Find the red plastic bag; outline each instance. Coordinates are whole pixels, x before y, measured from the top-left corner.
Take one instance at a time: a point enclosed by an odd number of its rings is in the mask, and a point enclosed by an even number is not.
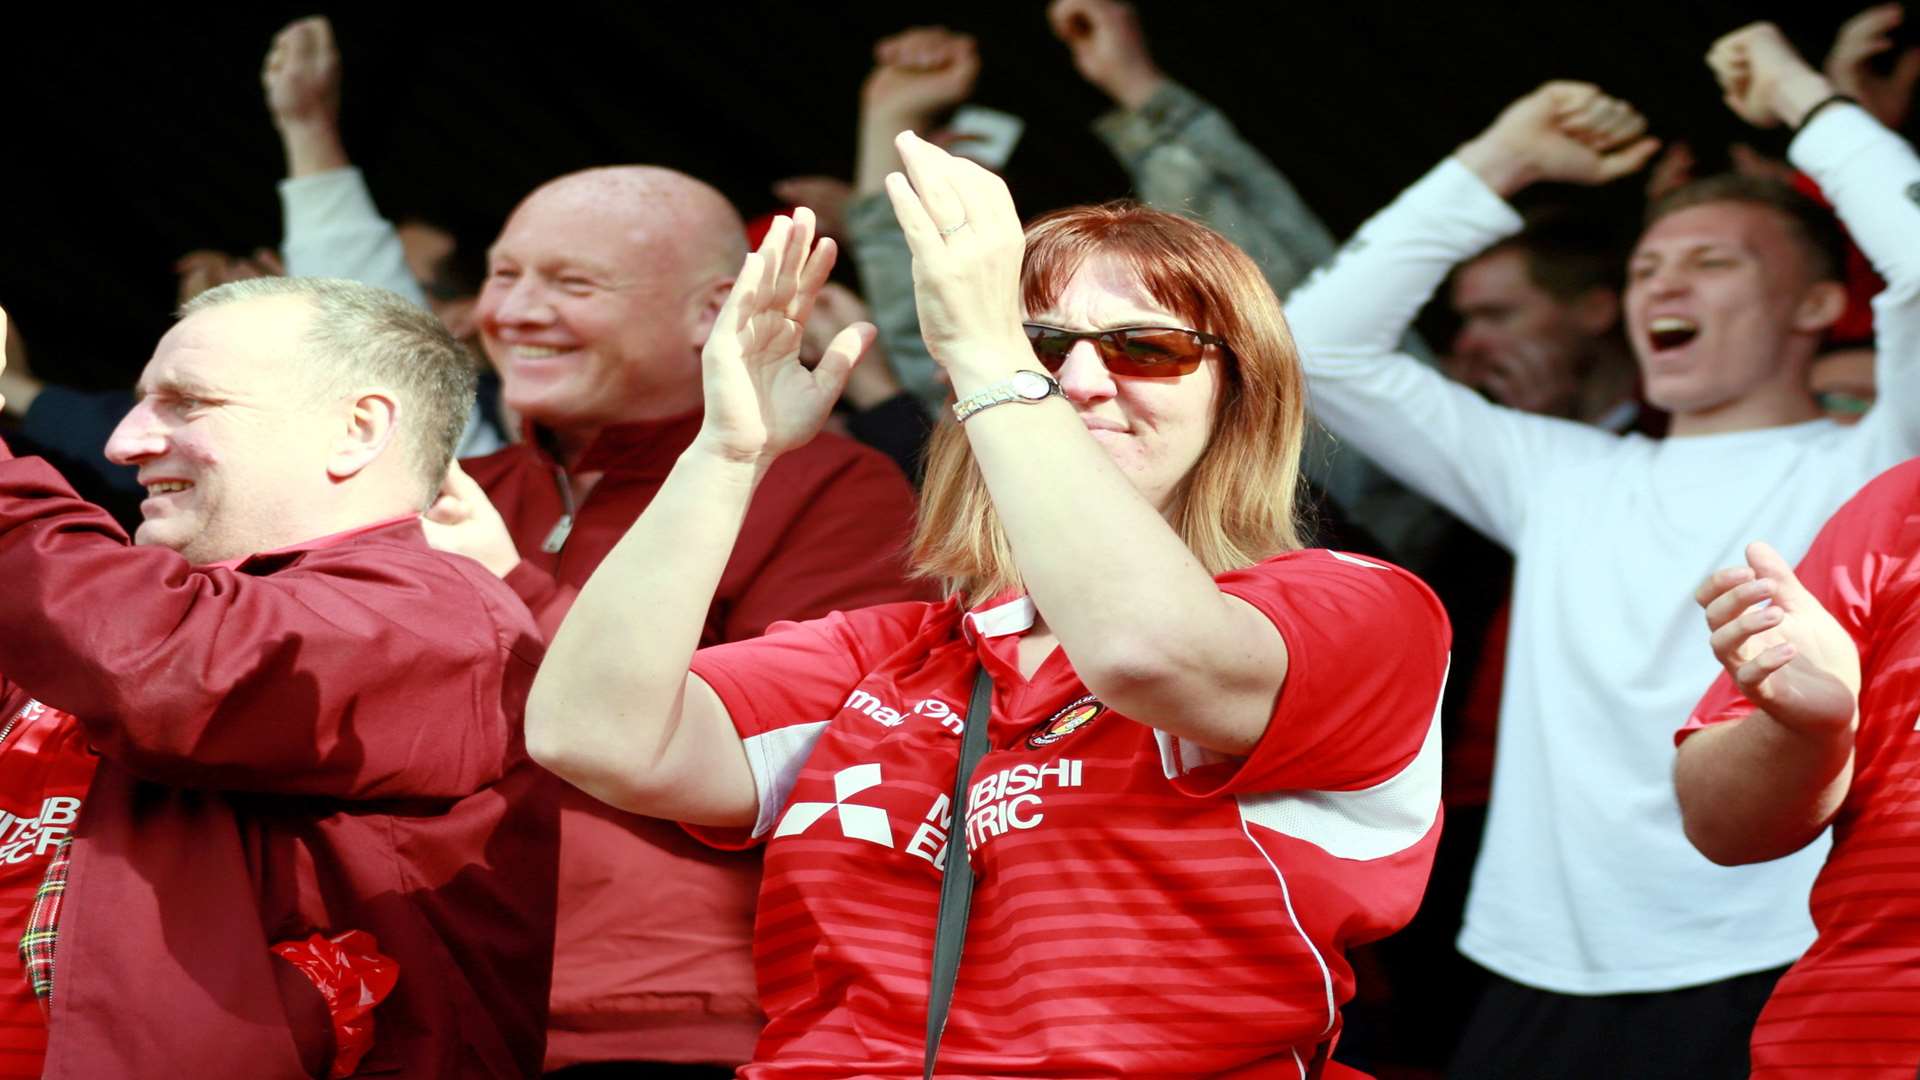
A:
[[[335,1051],[328,1077],[337,1080],[350,1076],[373,1043],[374,1031],[373,1009],[391,994],[400,974],[397,961],[380,953],[377,940],[366,931],[352,930],[328,938],[316,932],[306,939],[273,944],[269,950],[292,964],[311,981],[326,1002],[331,1017]]]

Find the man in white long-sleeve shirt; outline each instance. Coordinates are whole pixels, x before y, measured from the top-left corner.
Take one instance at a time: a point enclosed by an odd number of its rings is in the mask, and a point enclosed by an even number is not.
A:
[[[1500,408],[1394,351],[1402,332],[1451,267],[1521,227],[1506,198],[1535,180],[1601,183],[1640,168],[1655,149],[1629,108],[1582,84],[1552,83],[1521,100],[1363,227],[1339,259],[1290,298],[1288,317],[1307,363],[1314,411],[1336,435],[1515,552],[1518,566],[1490,818],[1459,947],[1498,976],[1454,1059],[1457,1076],[1746,1077],[1746,1037],[1775,977],[1813,940],[1806,895],[1825,842],[1772,864],[1714,867],[1686,842],[1670,782],[1672,731],[1718,668],[1699,640],[1691,589],[1712,569],[1738,560],[1745,541],[1766,535],[1794,559],[1833,510],[1872,475],[1920,450],[1915,331],[1920,329],[1920,216],[1908,188],[1920,182],[1920,161],[1906,144],[1845,100],[1771,31],[1744,53],[1743,114],[1797,127],[1789,156],[1818,182],[1889,285],[1876,301],[1881,404],[1856,428],[1823,420],[1805,383],[1806,367],[1845,300],[1829,255],[1788,201],[1737,187],[1697,189],[1654,211],[1630,263],[1626,318],[1650,402],[1673,413],[1671,436],[1662,442]]]

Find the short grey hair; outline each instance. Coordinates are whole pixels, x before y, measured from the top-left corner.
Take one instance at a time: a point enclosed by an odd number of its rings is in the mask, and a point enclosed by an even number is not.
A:
[[[192,298],[177,312],[180,319],[226,304],[282,297],[300,297],[309,303],[314,314],[302,340],[324,368],[313,371],[321,394],[345,393],[370,382],[392,391],[400,403],[400,436],[426,487],[425,506],[439,489],[468,421],[475,398],[477,375],[472,358],[433,314],[384,289],[345,279],[297,277],[260,277],[217,286]]]

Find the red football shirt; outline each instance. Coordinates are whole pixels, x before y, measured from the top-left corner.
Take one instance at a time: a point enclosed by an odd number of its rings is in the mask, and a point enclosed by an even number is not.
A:
[[[1220,587],[1266,613],[1287,642],[1291,667],[1265,736],[1247,759],[1233,759],[1168,737],[1094,700],[1058,650],[1027,680],[1016,671],[1017,636],[1033,624],[1032,603],[1020,597],[964,614],[956,602],[896,604],[775,627],[763,638],[700,651],[692,669],[720,693],[745,743],[762,802],[753,833],[694,830],[714,844],[768,842],[754,947],[761,998],[770,1020],[744,1077],[920,1076],[932,938],[949,836],[964,834],[978,873],[969,932],[941,1056],[942,1068],[965,1075],[1304,1076],[1307,1061],[1338,1032],[1337,1005],[1353,992],[1344,947],[1386,935],[1410,918],[1422,893],[1439,825],[1438,702],[1446,668],[1447,624],[1439,604],[1418,580],[1396,568],[1313,549],[1219,576]],[[973,776],[965,814],[950,807],[963,713],[981,663],[996,680],[987,754]]]
[[[1859,647],[1863,673],[1853,781],[1832,825],[1833,845],[1809,897],[1817,940],[1775,987],[1751,1038],[1754,1077],[1796,1077],[1810,1074],[1912,1079],[1920,1062],[1920,848],[1920,618],[1920,460],[1895,467],[1872,481],[1830,519],[1797,569],[1798,577],[1853,637]],[[1723,674],[1700,701],[1678,740],[1708,725],[1745,717],[1753,708]]]
[[[18,947],[31,907],[54,850],[70,835],[98,763],[80,724],[71,715],[33,700],[0,677],[0,1078],[39,1078],[46,1051],[46,1021],[21,964]]]

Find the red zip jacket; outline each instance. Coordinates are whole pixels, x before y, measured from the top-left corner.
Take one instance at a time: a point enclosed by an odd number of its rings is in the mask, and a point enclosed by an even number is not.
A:
[[[398,988],[375,1012],[377,1036],[359,1072],[436,1078],[525,1077],[539,1071],[550,972],[557,816],[549,803],[525,797],[542,774],[524,757],[520,711],[541,651],[534,626],[511,592],[474,562],[432,551],[411,517],[219,566],[194,568],[169,549],[133,546],[105,513],[81,501],[44,461],[11,458],[0,445],[0,670],[34,698],[76,715],[102,760],[79,816],[55,956],[46,1078],[304,1077],[300,1057],[329,1058],[327,1014],[317,992],[268,953],[269,944],[317,932],[368,931],[401,967]]]

